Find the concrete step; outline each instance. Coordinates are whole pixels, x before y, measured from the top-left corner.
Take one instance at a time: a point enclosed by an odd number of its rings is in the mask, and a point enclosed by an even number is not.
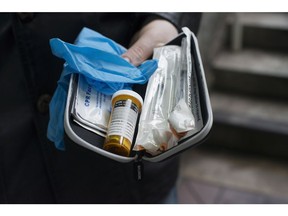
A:
[[[208,145],[215,145],[240,150],[272,156],[288,157],[288,102],[278,102],[269,100],[250,97],[246,97],[242,95],[232,94],[227,94],[219,92],[212,92],[210,95],[213,112],[214,122],[210,135],[207,141]]]
[[[281,98],[288,99],[288,54],[267,52],[251,49],[247,50],[236,51],[238,52],[223,51],[215,57],[212,63],[213,72],[215,77],[214,83],[214,87],[219,90],[224,90],[228,92],[237,92],[265,97]]]
[[[232,27],[235,22],[236,18],[240,28],[241,40],[242,49],[249,48],[258,48],[268,50],[275,50],[285,52],[287,53],[288,49],[288,13],[235,13],[227,17],[228,27],[228,34],[229,34],[227,43],[231,45],[231,32],[234,32]]]
[[[254,204],[258,203],[269,204],[284,203],[288,204],[288,189],[287,184],[288,174],[287,169],[288,165],[288,161],[252,154],[242,154],[239,152],[225,150],[218,148],[208,148],[201,145],[198,147],[185,151],[181,157],[181,163],[179,191],[179,199],[185,201],[182,203],[196,203],[216,203],[222,203],[225,196],[227,203],[241,203]],[[229,197],[226,196],[229,191]]]

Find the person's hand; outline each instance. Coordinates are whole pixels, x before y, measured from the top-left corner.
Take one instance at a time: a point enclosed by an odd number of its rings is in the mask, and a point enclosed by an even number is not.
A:
[[[135,66],[139,66],[142,62],[149,58],[153,53],[153,49],[156,47],[161,46],[173,39],[179,34],[175,26],[169,22],[165,20],[154,20],[146,25],[138,32],[134,36],[131,42],[132,46],[121,56],[124,58]]]

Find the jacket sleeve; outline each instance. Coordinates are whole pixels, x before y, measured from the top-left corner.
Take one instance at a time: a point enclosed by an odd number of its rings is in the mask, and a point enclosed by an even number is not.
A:
[[[142,18],[144,18],[143,21],[142,26],[143,26],[154,20],[159,19],[164,19],[169,21],[170,22],[177,28],[178,32],[181,32],[181,28],[183,27],[187,27],[196,34],[197,34],[199,27],[201,19],[201,13],[192,12],[190,13],[166,13],[160,12],[158,13],[145,13],[141,14]]]

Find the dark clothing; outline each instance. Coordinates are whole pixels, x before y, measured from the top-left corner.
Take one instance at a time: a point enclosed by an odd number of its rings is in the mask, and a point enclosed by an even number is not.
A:
[[[175,157],[164,162],[158,163],[145,163],[145,175],[143,181],[138,182],[133,179],[133,163],[124,164],[110,160],[71,142],[66,142],[66,151],[58,151],[46,136],[49,117],[48,105],[62,71],[63,61],[52,55],[49,45],[49,39],[56,37],[72,44],[82,28],[87,27],[99,32],[128,48],[131,37],[145,24],[158,16],[144,13],[112,13],[108,14],[96,13],[52,13],[18,14],[0,13],[0,97],[1,101],[0,116],[0,203],[158,203],[169,193],[169,189],[174,185],[177,178],[179,157]],[[191,23],[185,23],[179,14],[160,14],[166,19],[170,20],[179,29],[185,25],[196,33],[198,29],[200,14],[190,14]]]

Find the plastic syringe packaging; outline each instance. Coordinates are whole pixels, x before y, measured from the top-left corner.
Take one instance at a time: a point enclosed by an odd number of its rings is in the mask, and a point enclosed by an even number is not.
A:
[[[187,37],[182,39],[182,46],[171,45],[155,48],[153,58],[158,60],[158,68],[150,78],[148,83],[143,107],[138,126],[138,132],[135,145],[134,150],[141,150],[145,149],[148,154],[157,155],[171,148],[177,144],[179,140],[189,134],[189,136],[198,131],[203,127],[203,123],[201,113],[198,88],[196,76],[193,72],[190,43],[191,39],[190,31],[183,30]],[[197,115],[196,122],[194,116]]]

